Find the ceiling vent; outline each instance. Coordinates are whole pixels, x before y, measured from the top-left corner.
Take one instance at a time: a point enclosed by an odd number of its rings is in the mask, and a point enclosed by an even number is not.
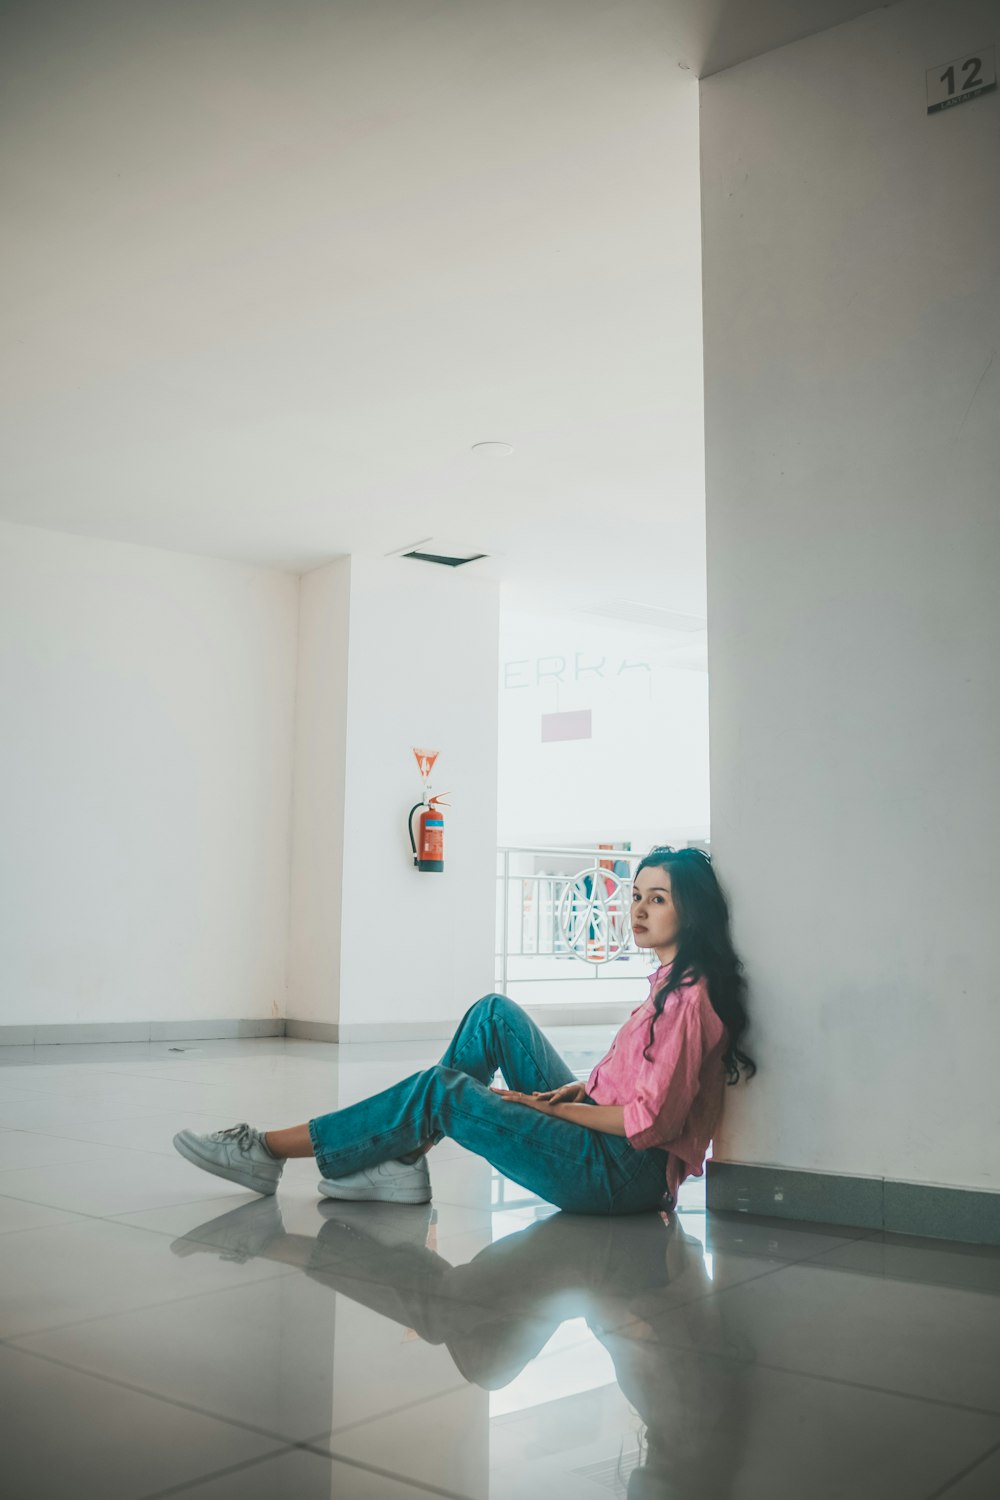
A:
[[[401,554],[406,558],[453,568],[457,568],[482,559],[487,554],[477,553],[461,556],[446,555],[418,550],[414,550]]]
[[[409,559],[454,569],[482,560],[489,555],[475,549],[442,543],[438,539],[428,538],[386,555]]]

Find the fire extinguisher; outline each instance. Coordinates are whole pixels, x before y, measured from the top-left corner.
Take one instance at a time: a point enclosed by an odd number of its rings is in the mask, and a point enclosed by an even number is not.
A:
[[[414,805],[409,814],[409,833],[414,865],[418,870],[428,872],[442,872],[444,868],[444,850],[443,846],[444,820],[440,808],[449,804],[443,803],[440,796],[435,796]],[[413,825],[414,815],[419,812],[418,833],[415,838]]]

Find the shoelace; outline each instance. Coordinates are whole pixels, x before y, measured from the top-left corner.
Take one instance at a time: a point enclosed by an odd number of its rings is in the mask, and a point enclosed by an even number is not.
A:
[[[221,1140],[233,1140],[238,1146],[240,1150],[246,1152],[254,1145],[254,1137],[255,1133],[248,1124],[244,1123],[217,1132],[217,1138]]]

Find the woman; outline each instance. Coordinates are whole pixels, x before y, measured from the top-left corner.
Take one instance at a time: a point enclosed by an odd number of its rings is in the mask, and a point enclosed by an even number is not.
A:
[[[466,1013],[441,1061],[373,1097],[291,1128],[261,1132],[244,1123],[203,1137],[184,1130],[173,1139],[177,1150],[195,1165],[266,1195],[275,1192],[286,1158],[315,1156],[321,1173],[320,1192],[331,1198],[425,1203],[432,1196],[425,1153],[446,1135],[485,1158],[504,1175],[565,1211],[602,1215],[672,1209],[683,1178],[698,1175],[721,1110],[724,1086],[757,1069],[738,1044],[747,1024],[743,968],[731,945],[728,906],[708,855],[699,850],[656,848],[637,866],[630,917],[635,943],[660,959],[647,1000],[633,1012],[584,1086],[518,1004],[501,995],[485,996]],[[499,1068],[507,1088],[490,1087]]]

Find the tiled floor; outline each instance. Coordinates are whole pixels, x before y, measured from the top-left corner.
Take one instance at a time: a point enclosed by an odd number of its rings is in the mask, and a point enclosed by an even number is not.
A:
[[[653,1215],[607,1222],[558,1214],[447,1141],[429,1157],[435,1200],[428,1209],[339,1204],[317,1198],[314,1165],[290,1162],[276,1198],[262,1199],[190,1167],[170,1146],[178,1127],[210,1130],[245,1119],[264,1128],[295,1123],[375,1090],[437,1057],[432,1044],[346,1047],[263,1039],[247,1042],[7,1048],[0,1056],[0,1488],[6,1500],[127,1500],[180,1493],[198,1500],[408,1500],[437,1495],[513,1500],[688,1500],[828,1500],[986,1500],[1000,1494],[1000,1254],[992,1250],[705,1213],[698,1182],[690,1182],[672,1226]],[[554,1033],[555,1042],[580,1074],[603,1052],[611,1027]]]

